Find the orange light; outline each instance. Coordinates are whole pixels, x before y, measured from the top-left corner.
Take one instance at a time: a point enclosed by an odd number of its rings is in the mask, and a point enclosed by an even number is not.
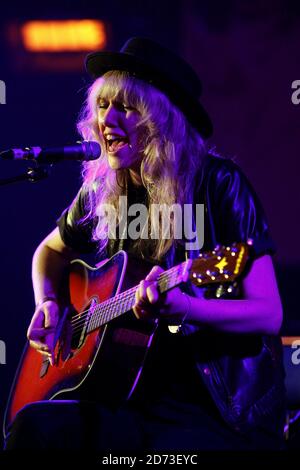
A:
[[[21,28],[23,43],[26,49],[33,52],[61,52],[70,51],[74,52],[81,51],[89,51],[93,49],[101,49],[105,47],[107,39],[104,22],[97,20],[63,20],[59,21],[30,21],[25,23]]]

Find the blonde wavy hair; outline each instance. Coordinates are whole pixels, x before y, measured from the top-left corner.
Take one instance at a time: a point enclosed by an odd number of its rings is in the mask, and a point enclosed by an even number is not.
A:
[[[143,135],[143,143],[141,167],[141,180],[148,193],[149,213],[148,224],[151,219],[151,204],[166,204],[166,205],[192,203],[197,176],[201,170],[204,157],[207,153],[206,146],[201,136],[189,123],[184,115],[169,99],[166,95],[150,84],[132,76],[128,72],[118,71],[111,71],[95,80],[88,91],[87,99],[81,112],[78,124],[78,129],[82,137],[87,140],[94,140],[100,143],[102,151],[100,158],[83,164],[83,187],[88,194],[89,208],[85,221],[97,219],[98,208],[103,204],[112,204],[118,214],[119,195],[126,195],[129,181],[129,173],[127,169],[114,170],[109,167],[105,143],[99,132],[97,115],[98,111],[97,106],[100,98],[109,99],[113,98],[137,110],[141,116],[138,125]],[[167,240],[162,238],[152,241],[151,257],[155,260],[161,260],[175,242],[174,227],[171,220],[170,236]],[[93,239],[99,242],[99,252],[103,253],[109,240],[108,226],[99,220],[93,231]],[[139,239],[136,243],[142,254],[145,247],[145,240]]]

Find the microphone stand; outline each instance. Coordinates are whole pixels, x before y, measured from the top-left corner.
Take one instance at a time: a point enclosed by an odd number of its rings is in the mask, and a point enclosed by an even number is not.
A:
[[[52,165],[45,167],[47,166],[38,166],[37,164],[36,168],[28,168],[26,172],[20,175],[8,178],[2,179],[0,179],[0,186],[2,186],[21,181],[37,182],[49,176],[51,169]]]
[[[27,147],[23,149],[11,149],[3,151],[0,151],[0,159],[9,160],[17,159],[18,160],[26,160],[34,163],[36,167],[27,169],[26,173],[13,177],[4,179],[0,179],[0,186],[2,186],[21,181],[37,182],[49,176],[50,170],[53,165],[64,159],[69,160],[82,160],[86,161],[98,159],[102,151],[101,150],[100,144],[94,141],[84,141],[80,142],[76,142],[76,145],[62,147],[43,149],[40,147]]]

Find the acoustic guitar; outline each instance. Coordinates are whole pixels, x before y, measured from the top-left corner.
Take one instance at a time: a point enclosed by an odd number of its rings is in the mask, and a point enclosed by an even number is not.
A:
[[[4,419],[4,436],[19,410],[29,403],[57,398],[84,397],[85,392],[92,393],[88,383],[93,383],[92,389],[97,399],[114,403],[130,397],[136,387],[148,352],[154,337],[159,320],[137,320],[132,311],[139,282],[149,271],[151,267],[140,260],[130,259],[125,251],[120,251],[94,268],[81,260],[76,260],[71,263],[67,279],[68,294],[62,302],[66,307],[56,330],[55,341],[56,360],[54,365],[50,365],[49,359],[26,344],[11,390]],[[198,258],[188,260],[163,272],[158,278],[158,290],[163,293],[189,280],[198,287],[213,283],[228,283],[236,280],[243,272],[247,261],[249,248],[247,244],[238,243],[228,247],[217,246],[213,251],[201,253]],[[169,325],[170,332],[180,331],[180,325]]]

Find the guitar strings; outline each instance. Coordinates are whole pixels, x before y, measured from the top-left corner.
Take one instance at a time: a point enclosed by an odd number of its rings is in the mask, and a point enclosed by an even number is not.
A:
[[[103,324],[109,319],[104,317],[110,312],[113,311],[116,306],[122,307],[131,300],[132,295],[136,290],[138,286],[134,286],[134,287],[112,298],[110,298],[100,303],[93,306],[91,312],[91,307],[88,309],[74,316],[71,321],[72,327],[72,334],[77,333],[85,325],[87,320],[90,318],[91,321],[97,322],[97,323],[105,318],[105,321],[99,325]],[[178,266],[170,269],[166,272],[161,274],[158,279],[160,287],[164,287],[164,284],[167,284],[172,278],[175,270],[179,274]],[[122,315],[122,311],[117,313]],[[115,315],[113,318],[117,317],[118,315]]]
[[[112,302],[117,299],[125,298],[129,295],[131,295],[132,291],[137,289],[138,286],[134,286],[126,291],[116,295],[115,297],[106,299],[106,300],[96,305],[99,305]],[[177,267],[173,267],[165,273],[163,273],[159,276],[158,281],[160,285],[168,281],[171,276],[176,268]],[[74,322],[75,324],[76,319],[80,319],[84,313],[91,311],[88,308],[87,310],[80,313],[79,313],[72,318],[72,323]]]
[[[71,324],[74,325],[73,332],[77,329],[82,326],[91,315],[94,317],[94,315],[98,317],[104,316],[108,311],[114,308],[116,304],[120,303],[121,298],[116,299],[110,298],[102,302],[94,305],[80,314],[76,315],[76,320],[71,319]],[[131,288],[129,293],[127,290],[126,296],[122,296],[122,300],[123,302],[129,299],[134,292],[135,288]]]
[[[118,295],[114,298],[110,298],[103,302],[94,306],[93,309],[97,311],[91,312],[91,308],[79,314],[80,318],[76,318],[76,320],[70,322],[74,325],[73,332],[74,334],[81,329],[84,325],[89,317],[92,322],[101,321],[101,317],[106,319],[99,326],[105,323],[108,319],[104,317],[113,310],[117,306],[125,307],[123,306],[128,303],[137,286],[135,286],[127,291]],[[159,279],[159,283],[161,287],[168,282],[172,276],[176,267],[168,270],[167,275],[165,272]],[[122,314],[124,312],[118,312],[118,314]],[[124,313],[127,311],[125,309]],[[118,315],[113,316],[117,317]],[[75,316],[78,317],[78,315]]]

